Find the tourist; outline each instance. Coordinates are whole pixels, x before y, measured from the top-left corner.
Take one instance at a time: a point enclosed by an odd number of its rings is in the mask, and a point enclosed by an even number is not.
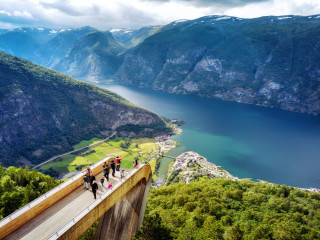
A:
[[[84,188],[88,190],[88,178],[86,174],[83,176],[84,184]]]
[[[110,167],[108,164],[106,164],[105,171],[104,175],[107,180],[108,181],[109,181],[109,177]]]
[[[93,181],[97,180],[96,179],[95,176],[91,173],[90,178],[90,184],[92,187]]]
[[[112,174],[112,176],[115,177],[115,163],[113,159],[111,162]]]
[[[138,159],[135,159],[133,163],[133,168],[137,167],[138,165]]]
[[[117,156],[116,161],[116,170],[119,171],[120,171],[120,168],[121,158],[122,160],[121,156]]]
[[[105,161],[102,166],[103,170],[103,176],[105,174],[106,170],[107,163]]]
[[[104,183],[104,178],[101,178],[100,180],[101,184],[102,188]]]
[[[81,172],[84,172],[87,177],[87,182],[91,182],[90,176],[92,175],[92,171],[90,167],[88,165],[87,169],[86,169]]]
[[[96,198],[96,192],[98,189],[98,185],[95,180],[93,180],[92,184],[91,187],[92,185],[92,190],[94,197],[95,200]]]
[[[122,168],[120,175],[121,178],[124,178],[125,176],[124,168],[123,170]]]

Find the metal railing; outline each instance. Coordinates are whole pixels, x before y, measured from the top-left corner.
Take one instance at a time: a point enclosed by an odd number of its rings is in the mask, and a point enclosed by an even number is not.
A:
[[[48,240],[53,240],[57,239],[62,235],[75,224],[88,214],[88,213],[112,193],[115,190],[121,186],[123,182],[136,173],[144,164],[140,164],[140,165],[131,171],[129,172],[125,172],[128,173],[117,182],[109,189],[98,198],[81,212],[74,217],[67,223],[49,237]]]
[[[1,220],[0,223],[0,228],[4,226],[8,223],[24,213],[35,206],[54,194],[56,193],[76,180],[83,177],[83,173],[80,172],[59,185],[32,201],[27,204],[14,212]],[[109,159],[116,156],[110,155],[105,158],[91,165],[92,170],[93,169]]]

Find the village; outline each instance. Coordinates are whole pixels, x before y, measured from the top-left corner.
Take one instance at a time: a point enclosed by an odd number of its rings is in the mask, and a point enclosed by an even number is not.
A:
[[[210,178],[222,178],[234,180],[239,180],[238,178],[231,175],[230,173],[223,169],[221,167],[209,162],[202,156],[195,152],[189,151],[190,152],[185,152],[178,156],[172,164],[171,167],[171,173],[179,171],[178,177],[182,182],[187,183],[194,181],[197,177],[202,176],[207,176]],[[170,176],[167,178],[170,179]]]
[[[171,150],[176,147],[177,143],[174,141],[170,139],[170,135],[166,134],[167,135],[162,135],[155,138],[156,142],[156,146],[157,150],[161,152],[161,153],[170,151]]]

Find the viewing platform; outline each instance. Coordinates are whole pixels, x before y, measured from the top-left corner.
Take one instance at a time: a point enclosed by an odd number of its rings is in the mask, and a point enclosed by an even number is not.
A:
[[[108,219],[112,222],[114,238],[129,239],[133,236],[138,226],[142,223],[146,200],[148,193],[151,173],[151,169],[149,165],[139,164],[137,168],[125,173],[124,177],[120,177],[120,172],[116,171],[115,177],[112,177],[112,171],[110,171],[108,183],[105,179],[104,187],[99,183],[102,176],[102,164],[106,161],[110,163],[112,156],[100,161],[92,166],[93,173],[99,186],[97,193],[97,198],[95,201],[92,191],[84,189],[83,184],[83,173],[79,173],[45,194],[36,199],[0,221],[0,239],[62,239],[76,239],[95,222],[101,218],[101,222],[106,222],[103,218],[105,214],[112,213],[112,217],[108,216]],[[110,223],[98,223],[102,226],[97,231],[101,235]],[[117,204],[123,208],[122,213],[115,214],[114,208]],[[124,232],[121,223],[131,227]],[[126,223],[120,222],[124,219],[121,215],[125,215]],[[112,184],[112,188],[108,189],[108,184]],[[121,229],[115,229],[118,223]],[[101,236],[100,239],[107,239],[106,236]]]

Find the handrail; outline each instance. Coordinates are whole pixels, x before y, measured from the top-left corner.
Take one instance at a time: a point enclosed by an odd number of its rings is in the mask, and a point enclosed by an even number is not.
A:
[[[114,190],[120,187],[124,181],[124,179],[128,179],[128,178],[136,173],[144,164],[141,164],[136,168],[131,171],[117,182],[109,189],[98,198],[81,212],[75,216],[68,222],[61,227],[54,233],[49,237],[48,236],[47,240],[53,240],[57,239],[63,234],[72,226],[78,222],[80,220],[92,209],[96,206],[103,200],[110,195],[113,191]]]
[[[40,203],[60,190],[74,181],[82,177],[83,177],[83,173],[80,172],[54,188],[25,205],[1,220],[0,223],[0,228],[7,224],[9,222],[21,215],[33,207]],[[101,160],[91,165],[92,170],[93,169],[107,160],[116,156],[112,155],[108,155],[108,156]]]

